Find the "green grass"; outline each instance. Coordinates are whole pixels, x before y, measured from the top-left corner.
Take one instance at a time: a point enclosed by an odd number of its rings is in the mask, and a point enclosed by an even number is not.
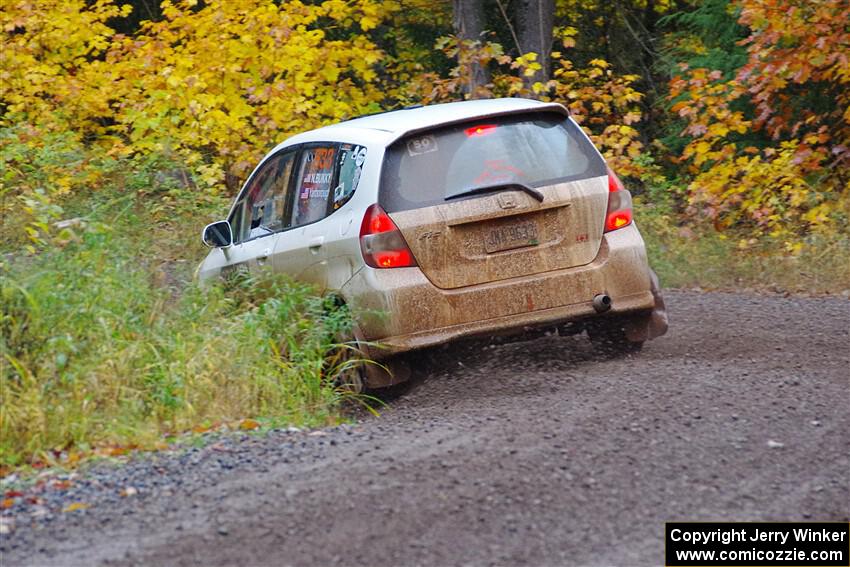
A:
[[[149,269],[132,256],[132,249],[109,234],[95,234],[61,252],[45,254],[0,277],[3,340],[0,349],[3,357],[0,464],[15,465],[44,458],[49,450],[83,449],[105,444],[142,445],[154,443],[164,434],[183,431],[203,423],[225,422],[248,417],[267,417],[301,426],[335,422],[341,394],[324,378],[323,366],[334,336],[349,324],[347,314],[316,295],[307,286],[272,277],[235,282],[229,290],[217,285],[205,289],[190,283],[175,299],[169,289],[158,286]]]
[[[46,254],[0,278],[3,340],[0,350],[5,361],[0,380],[2,384],[0,463],[14,465],[43,458],[46,451],[87,448],[107,444],[151,445],[164,434],[183,431],[204,423],[230,421],[247,417],[267,417],[301,426],[335,422],[341,394],[325,380],[323,366],[334,336],[349,324],[347,314],[316,295],[307,286],[272,277],[237,282],[230,287],[188,285],[176,299],[167,288],[158,287],[147,268],[139,264],[125,246],[116,244],[111,235],[87,235],[82,243],[60,253]]]
[[[665,287],[764,291],[819,294],[828,293],[843,293],[850,289],[850,234],[846,230],[830,235],[811,235],[800,240],[802,246],[797,253],[789,253],[785,244],[766,237],[755,240],[749,235],[734,231],[720,233],[711,228],[684,224],[662,206],[642,204],[637,201],[635,215],[646,244],[650,262]]]
[[[28,255],[18,240],[0,248],[0,470],[55,460],[57,455],[91,455],[100,447],[155,447],[165,436],[247,418],[304,427],[340,422],[340,404],[350,395],[333,386],[333,338],[345,335],[351,324],[350,315],[306,285],[269,275],[201,286],[192,281],[192,273],[205,252],[197,237],[211,210],[224,211],[227,203],[178,196],[167,190],[150,195],[127,185],[135,180],[131,174],[96,193],[62,202],[64,217],[83,216],[84,228],[76,227],[74,238],[57,238]],[[14,226],[16,219],[6,218],[5,229]]]

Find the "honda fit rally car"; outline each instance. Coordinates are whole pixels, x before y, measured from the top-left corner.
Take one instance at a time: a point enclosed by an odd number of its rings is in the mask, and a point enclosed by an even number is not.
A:
[[[644,243],[632,217],[631,196],[563,106],[522,99],[497,99],[441,104],[367,116],[296,135],[273,149],[258,165],[235,200],[226,220],[206,226],[202,240],[213,248],[198,270],[202,281],[236,270],[272,269],[317,286],[347,303],[355,319],[354,335],[368,357],[385,364],[365,366],[358,374],[371,387],[387,386],[407,379],[407,368],[399,355],[464,337],[515,334],[549,328],[586,330],[594,343],[610,350],[631,351],[667,331],[666,316],[656,277],[648,266]]]

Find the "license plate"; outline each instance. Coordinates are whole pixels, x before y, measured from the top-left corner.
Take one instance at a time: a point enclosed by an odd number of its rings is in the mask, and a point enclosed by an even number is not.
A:
[[[531,246],[535,246],[539,244],[539,238],[537,228],[535,224],[531,222],[520,222],[491,229],[485,240],[485,251],[489,253]]]

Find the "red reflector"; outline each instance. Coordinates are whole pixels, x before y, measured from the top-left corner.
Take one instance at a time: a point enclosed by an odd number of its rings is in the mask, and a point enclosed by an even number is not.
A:
[[[625,210],[613,212],[608,215],[606,219],[606,232],[612,231],[623,227],[632,222],[632,212],[629,208]]]
[[[378,267],[384,268],[403,267],[415,265],[410,251],[405,249],[399,250],[376,251],[371,255]]]
[[[610,232],[619,229],[628,225],[632,222],[632,202],[631,195],[617,176],[609,167],[608,169],[608,185],[609,189],[608,208],[606,215],[604,232]]]
[[[467,137],[478,137],[487,135],[493,132],[497,128],[497,124],[487,124],[483,125],[479,125],[468,128],[464,131]]]

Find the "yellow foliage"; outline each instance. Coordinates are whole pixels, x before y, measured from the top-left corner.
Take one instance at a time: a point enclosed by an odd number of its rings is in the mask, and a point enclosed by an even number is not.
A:
[[[0,98],[8,107],[3,123],[27,122],[49,129],[69,128],[89,136],[120,135],[137,152],[169,150],[188,158],[202,154],[213,161],[202,177],[206,183],[222,182],[225,169],[241,177],[268,147],[293,133],[374,110],[383,97],[374,67],[383,54],[362,31],[376,27],[394,6],[374,0],[328,0],[318,5],[295,0],[279,4],[265,0],[210,0],[199,9],[193,0],[163,0],[163,21],[145,22],[135,37],[118,36],[106,24],[107,19],[128,14],[129,6],[119,7],[107,0],[90,3],[82,0],[29,2],[21,0],[2,12],[2,87]],[[340,39],[329,39],[326,32],[331,28]]]
[[[642,148],[634,125],[641,120],[640,94],[630,86],[636,77],[614,75],[608,62],[595,58],[586,69],[577,70],[559,51],[554,53],[555,78],[545,83],[525,83],[541,66],[534,52],[510,59],[498,44],[487,42],[461,42],[449,37],[437,44],[448,56],[458,58],[458,68],[446,79],[395,60],[390,70],[401,87],[382,89],[375,68],[384,55],[366,33],[391,16],[404,20],[406,10],[428,11],[427,3],[417,0],[405,9],[395,0],[326,0],[318,4],[298,0],[280,3],[265,0],[213,0],[200,4],[192,0],[164,0],[161,5],[164,18],[157,22],[146,21],[132,38],[116,33],[106,24],[109,19],[128,15],[129,6],[118,7],[112,0],[34,1],[19,0],[1,15],[4,48],[2,55],[4,125],[30,123],[39,131],[66,131],[102,142],[107,155],[118,157],[141,152],[164,152],[179,156],[196,171],[202,187],[218,185],[228,172],[242,179],[262,152],[290,134],[379,109],[390,96],[404,102],[428,102],[461,98],[461,79],[471,65],[498,67],[491,84],[470,96],[526,96],[563,101],[625,175],[636,171],[631,160]],[[75,185],[59,175],[47,189],[46,196],[74,192]],[[558,30],[567,49],[574,44],[575,28]]]
[[[798,159],[801,144],[795,140],[782,143],[778,149],[772,148],[754,155],[741,155],[734,159],[719,162],[697,175],[691,184],[689,201],[694,212],[699,212],[712,219],[718,228],[751,226],[758,235],[767,234],[780,239],[792,238],[807,230],[818,230],[826,227],[830,221],[829,213],[835,206],[827,200],[827,186],[813,187],[806,179],[807,164]],[[825,161],[826,154],[810,157],[818,162]]]
[[[124,80],[114,98],[120,101],[121,111],[116,115],[117,129],[145,148],[158,149],[170,143],[189,151],[211,146],[218,152],[217,164],[243,177],[261,152],[293,133],[364,113],[381,99],[373,67],[382,54],[367,37],[352,33],[348,39],[329,40],[317,21],[328,17],[338,29],[353,26],[356,21],[365,30],[379,23],[381,6],[370,0],[347,2],[333,0],[317,5],[308,5],[296,0],[278,5],[262,0],[212,0],[199,11],[184,2],[163,2],[165,20],[145,23],[139,35],[116,43],[108,54],[108,63]]]
[[[56,124],[59,117],[69,119],[97,133],[103,132],[103,128],[95,119],[111,112],[102,96],[111,86],[112,76],[88,71],[93,67],[101,67],[93,60],[107,49],[115,33],[106,23],[108,19],[127,15],[132,10],[129,5],[118,8],[109,0],[99,0],[93,3],[82,0],[13,0],[5,3],[0,13],[0,99],[6,106],[6,114],[0,117],[0,124],[5,126],[23,119],[32,124]]]

